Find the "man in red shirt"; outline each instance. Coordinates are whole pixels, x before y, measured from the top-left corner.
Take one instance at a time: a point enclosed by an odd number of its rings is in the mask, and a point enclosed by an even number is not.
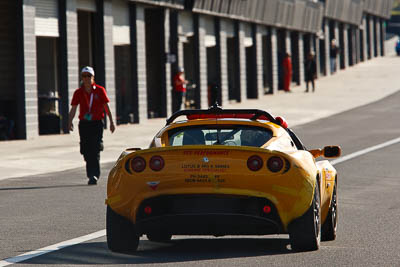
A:
[[[173,79],[174,91],[175,100],[174,103],[175,103],[173,112],[174,111],[175,112],[181,109],[182,102],[184,97],[185,97],[186,91],[186,85],[188,82],[184,77],[184,72],[183,68],[179,67],[178,70],[177,74],[175,75]]]
[[[103,149],[103,127],[104,111],[106,111],[110,121],[110,130],[112,134],[115,130],[115,127],[110,109],[108,104],[109,100],[104,87],[97,85],[94,80],[94,69],[88,66],[83,68],[81,72],[82,82],[82,86],[75,90],[71,103],[71,108],[69,114],[69,127],[70,131],[73,131],[73,119],[75,116],[78,104],[80,106],[79,111],[79,124],[80,146],[80,152],[83,156],[86,163],[86,172],[89,179],[88,184],[93,185],[97,184],[97,181],[100,176],[100,153]]]

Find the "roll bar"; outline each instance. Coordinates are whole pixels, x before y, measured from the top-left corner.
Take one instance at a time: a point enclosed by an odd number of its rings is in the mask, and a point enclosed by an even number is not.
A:
[[[236,118],[247,118],[251,120],[256,120],[261,118],[282,126],[282,121],[274,117],[269,113],[265,111],[257,109],[223,109],[215,103],[213,106],[206,110],[199,109],[191,110],[181,110],[174,113],[171,117],[166,120],[166,125],[173,123],[178,117],[183,116],[206,115],[216,115],[216,119],[220,115],[233,115],[232,117],[229,116],[229,118],[235,118],[235,117],[233,116],[240,114],[241,115],[249,115],[247,116],[237,116]],[[220,117],[223,118],[223,116]]]

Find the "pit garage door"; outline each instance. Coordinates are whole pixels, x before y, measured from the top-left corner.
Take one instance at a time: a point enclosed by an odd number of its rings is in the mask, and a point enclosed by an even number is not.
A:
[[[57,0],[35,0],[36,13],[35,20],[35,36],[59,37],[58,20],[58,5]]]

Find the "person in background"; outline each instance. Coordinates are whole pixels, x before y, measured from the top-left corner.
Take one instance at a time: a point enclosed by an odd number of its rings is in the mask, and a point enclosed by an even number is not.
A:
[[[96,84],[94,78],[95,74],[92,67],[87,66],[83,68],[81,72],[82,86],[75,90],[71,103],[71,108],[69,114],[69,130],[74,131],[73,121],[78,105],[80,106],[79,113],[80,152],[83,156],[86,163],[86,173],[89,180],[88,185],[95,185],[100,176],[100,153],[103,149],[103,128],[104,111],[106,111],[110,121],[110,130],[112,134],[115,130],[115,127],[111,111],[108,104],[109,100],[105,88]]]
[[[399,35],[397,42],[396,40],[395,49],[397,56],[400,56],[400,37]]]
[[[335,73],[337,68],[336,64],[337,60],[337,56],[339,52],[339,49],[337,45],[336,39],[332,39],[331,43],[330,52],[330,57],[331,69],[331,73]]]
[[[173,79],[173,81],[174,91],[173,91],[175,103],[174,107],[173,112],[175,112],[181,109],[182,104],[185,97],[186,91],[186,86],[188,83],[184,76],[184,69],[180,67],[179,67],[177,72]]]
[[[312,87],[312,92],[315,92],[315,82],[317,69],[315,59],[315,54],[312,50],[309,54],[305,63],[305,75],[306,87],[306,91],[304,92],[309,92],[309,84],[311,81]]]
[[[282,66],[283,64],[283,88],[285,92],[291,92],[290,87],[290,86],[292,79],[292,64],[290,54],[286,52],[283,61]]]

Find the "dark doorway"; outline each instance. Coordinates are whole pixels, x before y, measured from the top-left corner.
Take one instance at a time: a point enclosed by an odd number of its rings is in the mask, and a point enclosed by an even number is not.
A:
[[[353,53],[354,53],[353,49],[354,45],[353,38],[353,31],[351,27],[349,27],[347,32],[348,46],[348,60],[349,66],[353,66],[354,64],[354,60]]]
[[[187,86],[186,98],[185,103],[185,108],[192,109],[196,108],[197,103],[196,98],[197,83],[195,72],[195,40],[194,35],[186,38],[183,44],[183,52],[184,62],[185,78],[189,83]]]
[[[79,71],[85,66],[92,66],[95,70],[95,74],[97,69],[95,59],[94,61],[95,56],[94,39],[95,38],[94,33],[94,13],[85,11],[78,10],[78,41],[79,67]]]
[[[263,35],[262,39],[263,65],[263,89],[264,94],[267,94],[272,93],[273,83],[273,81],[272,76],[273,78],[272,69],[272,52],[271,37],[269,32],[268,31],[267,35]]]
[[[380,50],[381,52],[380,56],[385,56],[385,40],[386,42],[385,37],[386,33],[383,31],[385,31],[385,27],[382,21],[380,20],[382,19],[378,19],[379,26],[380,38],[380,42],[379,44],[381,48]]]
[[[299,36],[298,32],[292,32],[290,33],[291,37],[291,52],[293,73],[292,80],[294,82],[298,85],[300,85],[301,81],[300,74],[300,65],[299,46]]]
[[[359,32],[360,36],[359,41],[359,47],[360,51],[359,53],[360,57],[360,61],[365,61],[365,57],[364,50],[365,49],[364,38],[365,30],[360,30]]]
[[[232,38],[227,38],[227,42],[228,66],[228,78],[229,96],[229,100],[233,100],[240,101],[240,95],[239,78],[238,78],[240,71],[239,72],[238,55],[238,51],[237,38],[235,37],[230,37]]]
[[[4,140],[19,139],[25,138],[26,134],[25,115],[25,99],[23,92],[25,88],[23,80],[23,72],[18,71],[23,68],[22,47],[22,39],[23,33],[22,22],[23,18],[21,13],[22,5],[19,1],[0,1],[0,34],[0,48],[2,52],[0,59],[0,141]],[[17,5],[20,5],[19,10],[17,13]]]
[[[283,65],[282,65],[285,54],[287,52],[286,43],[286,34],[285,30],[281,29],[280,28],[277,32],[277,55],[278,63],[277,61],[278,67],[278,86],[279,90],[283,90]]]
[[[150,8],[145,10],[145,20],[146,52],[147,96],[148,118],[153,118],[166,117],[166,101],[165,78],[165,62],[164,47],[165,49],[164,40],[164,10],[162,9]]]
[[[331,45],[332,40],[336,39],[335,34],[335,21],[331,20],[329,22],[329,41]]]
[[[371,39],[370,22],[370,18],[368,15],[366,19],[367,21],[366,26],[367,24],[366,31],[366,37],[367,41],[366,43],[367,55],[367,59],[371,59],[371,49],[370,49],[372,44],[371,43]]]
[[[340,23],[339,26],[339,44],[340,52],[339,50],[340,59],[339,63],[340,65],[340,69],[345,69],[345,45],[344,38],[345,36],[344,31],[344,27],[343,23]]]
[[[131,78],[132,73],[131,62],[131,49],[130,45],[119,45],[114,47],[115,76],[116,96],[116,104],[117,116],[116,120],[118,124],[135,123],[135,114],[133,88],[132,89]]]
[[[306,62],[307,58],[311,51],[311,35],[309,34],[304,34],[303,45],[303,62]]]
[[[207,47],[206,51],[207,55],[207,68],[208,90],[208,106],[210,106],[221,100],[220,99],[219,84],[220,84],[219,79],[219,72],[217,68],[218,64],[217,62],[218,56],[218,51],[217,46],[213,46],[211,47]]]
[[[374,57],[377,57],[378,55],[378,36],[376,24],[377,23],[377,19],[375,16],[372,21],[373,21],[373,45],[374,45],[373,49]]]
[[[255,32],[256,30],[255,25],[251,25],[251,37],[246,37],[252,39],[252,44],[245,47],[246,55],[246,83],[247,91],[246,89],[247,98],[250,99],[257,99],[258,97],[257,73],[257,54],[256,47]]]
[[[38,97],[39,134],[60,134],[61,122],[60,118],[62,117],[60,104],[59,79],[58,45],[58,41],[57,38],[43,37],[36,37],[37,61],[37,75]]]
[[[325,49],[326,41],[328,40],[323,39],[319,39],[319,51],[320,69],[320,73],[325,76],[327,75],[326,62],[327,58],[326,57]]]

